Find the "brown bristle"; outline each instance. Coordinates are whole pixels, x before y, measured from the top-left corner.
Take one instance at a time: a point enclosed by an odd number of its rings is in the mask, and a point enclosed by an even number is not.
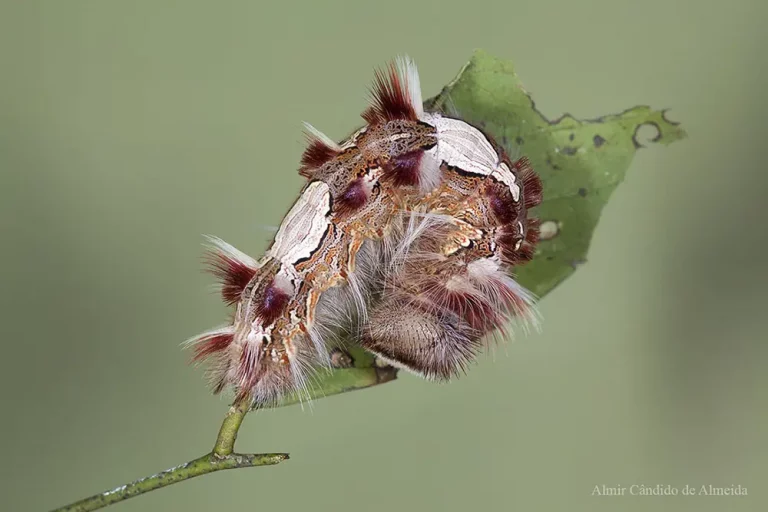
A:
[[[517,212],[515,207],[515,203],[509,188],[500,183],[492,183],[486,190],[486,196],[488,197],[492,211],[498,220],[500,224],[506,224],[515,220],[517,216]]]
[[[315,170],[334,158],[338,154],[338,150],[329,146],[323,141],[308,135],[308,145],[302,155],[300,162],[299,174],[307,178],[311,178]]]
[[[512,247],[506,246],[501,246],[501,257],[503,262],[508,265],[513,266],[517,265],[521,263],[521,259],[518,253]]]
[[[529,224],[526,232],[525,241],[533,246],[537,245],[539,238],[539,228],[537,225],[533,225],[530,221],[534,219],[529,219]]]
[[[234,333],[217,333],[200,340],[195,347],[192,361],[195,362],[205,358],[210,355],[221,351],[227,348],[232,342],[234,337]]]
[[[525,204],[526,209],[531,209],[542,203],[542,186],[538,176],[534,175],[534,179],[531,179],[524,188]]]
[[[534,246],[526,242],[524,242],[521,246],[519,250],[517,251],[520,262],[527,262],[533,259],[535,248]]]
[[[391,160],[385,167],[383,178],[397,187],[404,186],[418,186],[420,179],[420,172],[419,172],[421,161],[424,155],[424,151],[420,150],[416,150],[399,155]]]
[[[243,291],[255,274],[257,269],[249,266],[218,251],[209,251],[205,257],[205,261],[208,271],[218,278],[221,283],[221,294],[223,299],[226,304],[231,305],[238,301]]]
[[[496,233],[496,242],[500,245],[504,247],[514,248],[517,242],[523,237],[523,233],[519,229],[517,223],[510,223],[500,227]]]
[[[267,326],[273,323],[282,313],[290,298],[288,294],[277,286],[273,281],[266,289],[260,303],[257,308],[256,313],[261,319],[262,325]]]
[[[346,216],[360,209],[367,201],[369,196],[363,179],[359,178],[348,185],[339,197],[335,198],[334,205],[334,209],[337,214],[341,216]]]
[[[483,333],[493,328],[498,320],[496,315],[491,305],[478,297],[468,297],[461,309],[460,313],[462,317],[472,329],[479,333]]]
[[[527,156],[523,156],[512,163],[513,166],[516,170],[518,174],[524,173],[528,171],[533,171],[533,168],[528,157]]]
[[[424,291],[424,295],[431,303],[433,312],[439,316],[448,311],[463,319],[474,331],[483,332],[493,324],[495,317],[493,309],[489,303],[483,297],[476,294],[466,293],[447,289],[443,286],[434,286]]]
[[[515,162],[514,166],[518,170],[518,174],[523,184],[523,192],[525,200],[525,208],[532,208],[540,204],[542,200],[543,187],[539,175],[538,177],[526,156]]]
[[[496,235],[495,240],[501,250],[501,256],[505,263],[509,265],[515,265],[520,263],[521,259],[520,255],[516,247],[521,238],[521,234],[517,232],[516,224],[511,224],[501,227]]]
[[[394,63],[390,63],[386,71],[376,70],[374,76],[374,82],[371,90],[372,94],[371,106],[362,113],[362,118],[372,125],[398,119],[406,119],[415,121],[419,118],[413,108],[407,86],[401,79]]]

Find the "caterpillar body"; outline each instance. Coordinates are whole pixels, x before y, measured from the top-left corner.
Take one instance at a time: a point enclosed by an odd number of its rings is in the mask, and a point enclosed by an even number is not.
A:
[[[220,281],[223,300],[235,308],[231,323],[188,340],[194,347],[194,360],[207,360],[214,393],[231,386],[238,400],[249,400],[256,406],[272,405],[288,392],[307,392],[314,370],[328,364],[328,346],[340,331],[385,361],[433,379],[448,379],[467,366],[487,334],[503,328],[509,316],[533,316],[533,297],[508,275],[512,267],[531,258],[538,232],[527,211],[541,200],[541,184],[525,158],[513,163],[490,138],[467,122],[423,109],[418,73],[411,59],[399,58],[375,74],[370,107],[361,114],[366,124],[339,144],[306,124],[308,142],[298,172],[309,180],[284,218],[267,253],[258,261],[213,237],[209,265]]]
[[[533,296],[510,276],[511,267],[531,260],[538,237],[538,224],[526,211],[540,203],[541,183],[525,158],[512,163],[499,148],[500,162],[490,176],[475,176],[444,166],[441,170],[443,184],[421,203],[421,215],[416,210],[408,215],[406,231],[417,234],[403,237],[400,249],[393,259],[379,300],[372,306],[370,316],[360,338],[361,345],[384,360],[432,380],[446,380],[463,372],[490,333],[507,335],[506,328],[511,318],[517,318],[535,326],[538,319]]]

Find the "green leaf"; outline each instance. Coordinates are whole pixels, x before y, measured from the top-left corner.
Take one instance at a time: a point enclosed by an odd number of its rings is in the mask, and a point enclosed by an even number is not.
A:
[[[426,105],[434,110],[455,110],[464,120],[481,128],[509,150],[511,156],[528,156],[544,185],[543,203],[532,212],[542,221],[542,236],[533,261],[517,269],[517,280],[541,298],[570,275],[585,261],[592,236],[603,208],[616,188],[623,180],[637,149],[643,147],[637,137],[641,126],[652,126],[657,132],[650,142],[667,144],[685,137],[685,131],[676,124],[666,119],[664,110],[654,110],[646,106],[636,106],[618,114],[605,115],[591,120],[579,120],[567,114],[551,121],[539,112],[515,73],[511,62],[498,59],[478,50],[455,79]]]
[[[346,351],[337,350],[330,353],[335,367],[333,370],[320,370],[312,383],[307,395],[291,394],[282,399],[279,405],[283,406],[301,402],[310,399],[315,399],[365,388],[395,380],[397,376],[397,370],[391,366],[378,364],[372,354],[357,346],[352,346]]]
[[[509,150],[511,156],[528,156],[544,185],[543,203],[533,211],[542,222],[542,238],[533,261],[517,269],[517,281],[542,298],[586,261],[587,252],[601,213],[612,193],[624,178],[636,151],[643,146],[638,139],[638,130],[644,126],[652,126],[657,132],[649,142],[667,144],[686,137],[685,131],[675,123],[666,119],[664,110],[654,110],[646,106],[637,106],[618,113],[582,121],[566,114],[552,121],[541,114],[517,77],[511,62],[498,59],[482,51],[477,51],[456,77],[435,97],[425,102],[426,109],[443,111],[450,115],[456,115],[482,129]],[[312,394],[317,397],[359,389],[395,379],[397,371],[377,366],[373,357],[358,348],[351,355],[354,367],[335,370],[319,375]],[[289,397],[284,404],[297,402],[296,397]]]

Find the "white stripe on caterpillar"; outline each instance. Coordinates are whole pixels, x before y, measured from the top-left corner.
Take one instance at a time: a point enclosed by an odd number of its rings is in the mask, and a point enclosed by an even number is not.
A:
[[[439,161],[444,162],[449,166],[458,168],[466,172],[486,176],[496,170],[500,162],[498,154],[488,139],[480,130],[461,120],[445,117],[439,114],[431,114],[424,121],[436,128],[438,144],[428,152]]]
[[[316,251],[328,229],[330,222],[328,215],[331,209],[329,187],[325,183],[317,181],[309,184],[283,220],[276,235],[272,246],[267,253],[268,256],[280,260],[284,265],[293,266],[298,262],[308,258]]]

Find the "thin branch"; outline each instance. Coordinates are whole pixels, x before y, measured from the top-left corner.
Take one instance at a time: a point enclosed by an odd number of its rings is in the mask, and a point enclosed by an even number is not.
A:
[[[192,478],[217,471],[228,469],[273,465],[289,458],[288,454],[283,453],[263,454],[231,454],[222,458],[210,453],[199,458],[148,477],[143,478],[135,481],[56,509],[52,512],[84,512],[96,510],[141,494]]]
[[[192,478],[221,470],[272,465],[277,464],[289,458],[288,453],[248,454],[233,453],[234,445],[238,432],[249,406],[242,403],[232,406],[224,419],[212,452],[189,462],[95,495],[56,509],[51,512],[86,512],[96,510],[141,494]]]
[[[143,478],[56,509],[51,512],[86,512],[96,510],[132,497],[198,476],[222,470],[273,465],[289,458],[288,453],[248,454],[234,453],[234,446],[238,432],[249,409],[245,401],[232,406],[223,421],[212,451],[204,456],[154,475]],[[373,366],[373,357],[355,354],[358,364],[365,366],[361,368],[345,367],[323,376],[320,390],[312,394],[311,399],[362,389],[392,381],[397,378],[397,370],[388,366]],[[288,405],[299,401],[298,397],[287,395],[280,405]]]

